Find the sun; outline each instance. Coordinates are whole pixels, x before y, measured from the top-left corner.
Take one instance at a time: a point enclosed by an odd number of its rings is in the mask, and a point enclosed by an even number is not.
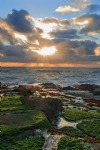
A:
[[[56,50],[57,49],[53,46],[51,47],[45,47],[40,50],[37,51],[38,54],[45,56],[47,56],[55,54]]]

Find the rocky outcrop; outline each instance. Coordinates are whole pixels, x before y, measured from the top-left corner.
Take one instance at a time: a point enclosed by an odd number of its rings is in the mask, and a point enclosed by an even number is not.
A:
[[[66,90],[76,90],[76,88],[75,87],[67,86],[68,87],[64,87],[61,89]]]
[[[62,90],[62,87],[60,85],[56,85],[52,83],[44,83],[39,85],[42,85],[42,87],[47,88],[55,89]]]
[[[100,100],[98,99],[90,98],[92,99],[84,99],[85,103],[88,103],[89,106],[95,106],[100,107]]]
[[[0,89],[5,89],[9,86],[8,85],[0,82]]]
[[[36,111],[41,111],[45,113],[50,122],[52,122],[54,120],[55,116],[57,116],[59,113],[60,112],[62,111],[62,105],[61,100],[53,98],[43,98],[33,97],[25,96],[24,98],[24,96],[20,98],[21,102],[25,105],[33,106],[38,110]]]
[[[88,91],[92,92],[97,90],[100,89],[100,86],[99,85],[91,84],[83,84],[75,86],[77,90],[78,89],[81,90]]]

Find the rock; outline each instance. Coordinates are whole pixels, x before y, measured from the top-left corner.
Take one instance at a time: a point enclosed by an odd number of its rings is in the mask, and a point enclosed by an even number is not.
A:
[[[89,99],[84,99],[85,102],[92,106],[95,106],[100,107],[100,99],[96,99],[93,98]]]
[[[0,82],[0,89],[7,89],[8,87],[8,85]]]
[[[27,96],[32,95],[32,86],[26,85],[19,85],[19,86],[14,88],[13,91],[14,92],[16,92],[22,95]]]
[[[2,84],[0,81],[0,88]]]
[[[52,83],[42,83],[44,84],[39,84],[46,88],[55,89],[61,89],[63,88],[59,85],[56,85]]]
[[[52,123],[53,119],[54,121],[55,115],[56,117],[59,113],[60,112],[63,110],[61,100],[56,98],[41,98],[28,96],[24,96],[20,98],[20,99],[22,103],[22,104],[30,106],[34,106],[38,109],[36,110],[39,110],[45,113],[50,122]]]
[[[89,91],[91,92],[96,90],[100,88],[100,86],[99,85],[91,84],[80,84],[82,85],[77,85],[76,88],[80,90]]]
[[[75,87],[67,86],[68,87],[63,87],[62,90],[76,90]]]
[[[94,93],[92,94],[100,96],[100,90],[96,90],[92,92]]]
[[[34,132],[35,135],[42,135],[43,134],[42,130],[38,129],[35,129]]]

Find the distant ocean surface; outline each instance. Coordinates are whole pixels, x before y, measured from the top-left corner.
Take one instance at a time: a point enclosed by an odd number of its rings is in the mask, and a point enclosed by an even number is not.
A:
[[[66,86],[70,85],[70,86],[78,84],[88,83],[100,85],[100,68],[15,68],[9,67],[5,68],[1,67],[0,70],[0,82],[4,83],[8,83],[12,85],[21,84],[25,83],[23,84],[29,83],[27,84],[42,83],[51,83],[58,84],[62,86]]]

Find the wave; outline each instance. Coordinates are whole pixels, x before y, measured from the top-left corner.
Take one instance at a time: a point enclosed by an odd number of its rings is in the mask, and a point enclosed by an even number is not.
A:
[[[17,83],[31,83],[29,84],[38,83],[53,83],[65,86],[69,85],[73,85],[81,83],[88,83],[99,84],[100,86],[100,68],[96,69],[96,68],[62,68],[13,68],[15,67],[11,68],[10,67],[8,68],[1,68],[0,75],[0,81],[4,83],[16,84]]]

